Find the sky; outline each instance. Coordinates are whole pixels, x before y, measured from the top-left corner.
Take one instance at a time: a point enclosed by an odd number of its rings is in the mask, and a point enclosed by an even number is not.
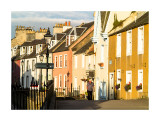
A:
[[[65,21],[71,21],[71,25],[74,26],[80,25],[82,22],[86,23],[94,20],[94,19],[93,15],[94,11],[12,11],[11,14],[11,38],[14,38],[15,36],[15,29],[17,25],[20,26],[20,25],[22,26],[29,27],[29,26],[33,27],[34,30],[39,30],[40,26],[42,28],[50,28],[52,35],[53,33],[53,26],[57,23],[65,23]]]

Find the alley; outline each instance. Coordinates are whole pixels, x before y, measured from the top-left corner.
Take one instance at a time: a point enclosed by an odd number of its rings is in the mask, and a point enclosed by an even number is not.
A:
[[[56,108],[59,110],[98,110],[96,109],[101,110],[148,110],[149,108],[149,99],[138,99],[134,100],[135,99],[131,100],[115,100],[103,101],[97,100],[99,101],[78,100],[57,100],[57,104]]]

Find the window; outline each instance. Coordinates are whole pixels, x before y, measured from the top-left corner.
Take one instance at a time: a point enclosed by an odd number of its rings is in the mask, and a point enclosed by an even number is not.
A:
[[[90,69],[91,63],[91,56],[88,56],[88,61],[89,59],[88,65],[88,69]]]
[[[64,86],[66,89],[67,85],[67,75],[65,73],[64,78]]]
[[[26,50],[25,46],[24,48],[23,46],[23,54],[25,54]]]
[[[59,57],[55,56],[55,68],[59,67],[58,66],[58,58]]]
[[[57,75],[55,78],[55,88],[57,88]]]
[[[121,88],[121,70],[119,69],[117,69],[117,85],[120,84],[120,88],[119,89]]]
[[[73,43],[75,38],[74,35],[70,35],[70,43]]]
[[[41,53],[42,49],[42,44],[40,44],[39,46],[39,50]]]
[[[77,77],[75,77],[74,80],[74,88],[77,88]]]
[[[62,86],[62,75],[60,73],[59,78],[59,88],[63,87]]]
[[[85,56],[83,53],[82,58],[82,68],[84,68]]]
[[[67,55],[68,54],[64,55],[64,67],[67,67]]]
[[[30,47],[30,53],[34,52],[33,51],[33,47],[31,45]]]
[[[121,34],[117,34],[117,55],[116,53],[117,57],[121,57]]]
[[[35,69],[35,60],[32,60],[32,71],[36,70]]]
[[[59,67],[62,68],[62,55],[60,55],[59,58]]]
[[[77,55],[75,55],[75,68],[77,68]]]
[[[126,52],[127,57],[128,56],[132,55],[132,31],[130,30],[128,31],[127,32],[127,45],[126,50],[127,48]]]
[[[67,36],[66,37],[66,46],[70,45],[69,44],[69,37],[70,39],[69,35]]]
[[[29,69],[29,60],[27,60],[27,72]]]
[[[126,84],[127,84],[131,83],[131,89],[127,92],[131,92],[132,89],[132,71],[126,71]]]
[[[104,62],[104,45],[101,45],[101,62]]]
[[[142,90],[139,91],[142,91],[143,89],[143,70],[138,70],[138,86],[141,85],[142,85]]]
[[[138,54],[144,54],[144,26],[140,26],[142,27],[138,27]]]
[[[82,90],[84,90],[84,81],[82,81]]]

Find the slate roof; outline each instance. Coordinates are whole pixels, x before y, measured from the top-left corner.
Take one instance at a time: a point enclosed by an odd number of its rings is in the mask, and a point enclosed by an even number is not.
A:
[[[25,54],[21,59],[36,58],[36,45],[33,45],[33,52],[30,54],[29,55]]]
[[[66,42],[64,40],[63,43],[53,52],[60,52],[69,50],[67,46],[66,48]]]
[[[120,33],[128,30],[133,29],[135,28],[149,23],[149,12],[146,12],[146,13],[136,20],[136,22],[134,21],[125,27],[120,30],[113,33],[109,34],[109,36],[113,36],[112,35]]]
[[[79,54],[87,52],[86,51],[86,49],[87,51],[92,44],[93,44],[91,38],[90,41],[84,45],[84,46],[74,53],[75,54]]]

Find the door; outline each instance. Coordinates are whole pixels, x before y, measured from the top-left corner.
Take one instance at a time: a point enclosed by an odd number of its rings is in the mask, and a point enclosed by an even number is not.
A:
[[[109,85],[109,98],[110,100],[114,99],[114,73],[110,73],[110,77],[108,78],[110,78]]]
[[[106,100],[106,82],[100,82],[100,99],[102,100]]]

